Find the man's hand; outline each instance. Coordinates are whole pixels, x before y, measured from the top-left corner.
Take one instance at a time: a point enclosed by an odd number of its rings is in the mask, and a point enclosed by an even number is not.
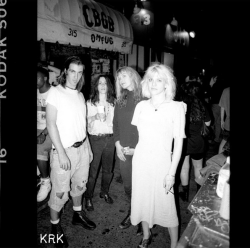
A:
[[[89,155],[89,163],[91,163],[93,159],[93,154],[89,140],[88,135],[86,138],[86,142],[85,140],[88,149]],[[85,145],[84,143],[83,145]]]
[[[60,154],[58,154],[58,155],[60,167],[61,168],[65,170],[66,170],[66,171],[71,169],[71,164],[69,159],[65,152],[64,152]]]
[[[37,144],[43,144],[46,139],[46,135],[42,133],[41,134],[37,136]]]

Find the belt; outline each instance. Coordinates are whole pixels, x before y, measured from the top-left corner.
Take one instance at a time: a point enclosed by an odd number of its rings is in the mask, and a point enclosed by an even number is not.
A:
[[[75,142],[72,146],[72,147],[77,148],[83,144],[86,139],[86,136],[85,139],[79,142]]]
[[[112,137],[114,135],[112,134],[98,134],[96,135],[91,135],[91,136],[104,137]]]
[[[71,147],[77,148],[83,144],[85,142],[86,138],[85,136],[85,139],[81,141],[77,142],[74,143]],[[54,147],[52,150],[56,150]]]

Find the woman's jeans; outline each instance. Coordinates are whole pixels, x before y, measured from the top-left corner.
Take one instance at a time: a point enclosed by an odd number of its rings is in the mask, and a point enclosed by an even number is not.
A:
[[[100,166],[101,163],[102,167],[102,172],[101,189],[101,193],[103,194],[108,193],[110,184],[113,176],[113,166],[115,146],[113,136],[111,137],[107,137],[92,135],[90,135],[89,138],[90,143],[93,154],[93,160],[90,165],[89,171],[89,175],[87,185],[87,189],[85,192],[85,197],[88,198],[92,198],[93,196],[95,185],[97,179]]]

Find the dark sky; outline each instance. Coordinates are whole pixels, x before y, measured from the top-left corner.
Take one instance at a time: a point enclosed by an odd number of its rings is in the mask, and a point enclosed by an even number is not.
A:
[[[185,0],[187,1],[175,0],[152,0],[150,3],[155,16],[155,29],[162,33],[162,27],[171,21],[174,15],[177,20],[178,20],[179,26],[187,30],[193,29],[196,33],[195,40],[190,40],[195,48],[195,50],[198,50],[199,56],[223,59],[227,53],[227,49],[234,46],[235,34],[235,26],[236,28],[235,21],[240,14],[241,6],[243,2],[239,1],[213,0],[205,1],[201,0],[197,1]],[[109,7],[112,7],[123,13],[129,19],[131,15],[135,4],[135,0],[95,0],[104,4]]]

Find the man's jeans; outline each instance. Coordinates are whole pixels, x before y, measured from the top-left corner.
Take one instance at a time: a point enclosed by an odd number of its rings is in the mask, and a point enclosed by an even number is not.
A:
[[[114,155],[115,147],[113,135],[112,137],[104,137],[100,136],[90,135],[89,138],[93,154],[93,160],[90,165],[88,182],[87,183],[87,189],[85,193],[85,197],[88,198],[92,198],[93,196],[95,185],[97,179],[99,168],[101,162],[102,168],[101,193],[108,193],[110,184],[113,176],[113,169]]]
[[[60,213],[60,211],[68,199],[68,194],[69,190],[72,197],[77,197],[82,195],[85,191],[88,177],[89,169],[89,148],[86,141],[78,148],[70,147],[65,149],[66,154],[70,161],[71,165],[71,169],[66,171],[60,167],[59,158],[57,151],[52,149],[50,156],[51,172],[51,176],[52,188],[48,204],[50,208]],[[64,193],[62,198],[60,198],[56,195],[59,193]]]

